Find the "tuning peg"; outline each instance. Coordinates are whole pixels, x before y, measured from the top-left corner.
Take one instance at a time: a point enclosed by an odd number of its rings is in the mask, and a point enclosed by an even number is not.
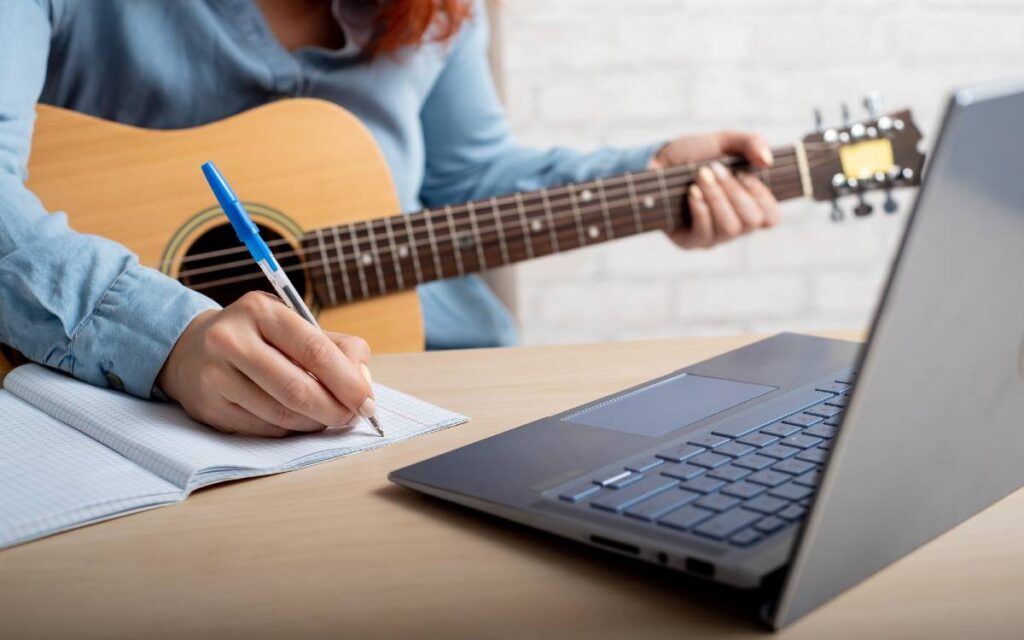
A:
[[[885,194],[886,198],[883,205],[883,210],[888,214],[893,214],[898,210],[898,205],[894,198],[893,198],[891,189],[886,189]]]
[[[845,215],[834,198],[831,202],[831,210],[830,217],[833,222],[840,222],[844,220]]]
[[[848,103],[842,101],[841,105],[841,111],[842,119],[844,127],[849,127],[852,123],[852,118],[850,109]]]
[[[870,215],[873,211],[873,207],[867,202],[863,192],[859,192],[858,195],[858,203],[854,210],[855,215],[859,217]]]
[[[821,109],[816,107],[814,110],[814,114],[815,130],[820,133],[824,131],[823,117]]]
[[[871,120],[876,120],[880,117],[882,104],[880,94],[876,91],[871,91],[863,98],[863,104]]]

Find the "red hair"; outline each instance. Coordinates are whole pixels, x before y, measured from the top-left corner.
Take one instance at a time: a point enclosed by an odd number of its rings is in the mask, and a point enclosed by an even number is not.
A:
[[[407,46],[413,46],[429,42],[446,42],[453,37],[470,14],[471,9],[469,0],[346,0],[343,4],[347,18],[357,23],[362,23],[369,27],[372,35],[363,52],[370,57],[393,52]]]

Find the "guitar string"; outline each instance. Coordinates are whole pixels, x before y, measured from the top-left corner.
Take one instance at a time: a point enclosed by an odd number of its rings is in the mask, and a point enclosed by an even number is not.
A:
[[[446,251],[458,246],[453,241],[465,236],[465,232],[416,240],[417,232],[422,233],[427,231],[423,228],[413,230],[413,235],[407,237],[411,242],[398,243],[394,248],[386,245],[374,252],[364,252],[364,254],[385,257],[402,247],[416,251],[429,245],[443,245]],[[549,217],[554,225],[549,224],[533,233],[549,234],[553,231],[568,230],[578,231],[580,223],[573,210],[562,210]],[[290,267],[282,267],[287,272],[293,272],[316,266],[339,265],[346,263],[357,263],[360,259],[359,253],[343,255],[335,248],[336,257],[325,260],[312,260]],[[249,279],[259,279],[263,275],[257,273],[198,283],[192,288],[197,290]],[[487,238],[492,237],[500,242],[499,227],[484,228],[477,234],[472,234],[478,239],[470,246],[475,247]],[[224,265],[216,265],[211,267],[193,270],[178,275],[180,279],[199,272],[206,273],[228,270]],[[784,188],[793,189],[793,197],[802,194],[799,180],[789,180],[776,186],[780,191]],[[656,219],[664,219],[664,213],[655,209],[638,212],[641,218]],[[528,234],[518,235],[518,231],[512,229],[506,242],[532,237]],[[320,253],[319,246],[316,250],[290,252],[290,256],[304,256]],[[632,203],[631,198],[606,202],[607,207]],[[593,208],[582,207],[580,211],[580,217],[602,212]],[[635,224],[632,216],[619,216],[629,225]],[[249,266],[253,263],[249,260],[245,260],[235,264],[239,266]],[[543,235],[533,239],[537,241],[544,241]],[[335,245],[325,245],[324,249],[330,249]],[[367,266],[375,265],[376,261]]]
[[[544,216],[545,221],[550,220],[570,218],[582,220],[583,216],[603,215],[606,208],[630,204],[639,205],[635,198],[609,199],[622,191],[616,190],[604,195],[603,201],[591,204],[575,202],[573,198],[550,201],[551,216]],[[504,233],[514,234],[518,232],[515,218],[519,218],[519,210],[484,214],[477,217],[478,222],[500,222],[493,226],[479,226],[473,236],[482,238],[486,235]],[[176,276],[183,278],[252,265],[251,260],[243,259],[234,262],[224,263],[183,271]],[[405,229],[393,230],[393,234],[406,236],[411,242],[397,243],[407,249],[421,247],[431,243],[431,239],[415,240],[416,231],[425,232],[425,227],[419,227],[410,235]],[[324,249],[332,249],[338,254],[345,250],[365,244],[369,244],[369,235],[355,242],[322,243]],[[275,257],[279,260],[320,253],[321,247],[281,252]],[[434,236],[433,243],[447,243],[465,237],[466,231],[453,230],[449,235]],[[778,189],[799,185],[799,179],[779,178],[774,181]],[[383,255],[395,252],[389,242],[370,254]],[[354,224],[371,224],[374,235],[379,235],[387,229],[376,229],[377,219]],[[524,208],[523,214],[547,213],[548,208]],[[339,257],[338,261],[356,260],[359,256],[350,254]],[[666,188],[674,188],[681,185],[678,181],[666,181]],[[456,221],[464,223],[471,221],[469,217]],[[399,217],[399,225],[404,226],[404,219]],[[317,233],[315,229],[306,235]],[[533,219],[540,220],[540,216]]]
[[[289,267],[281,267],[287,273],[297,273],[313,267],[325,267],[329,270],[328,277],[334,277],[334,266],[350,271],[350,262],[359,268],[359,264],[353,256],[340,256],[326,260],[313,260]],[[559,222],[566,222],[542,230],[549,233],[554,232],[556,240],[570,240],[566,245],[571,245],[577,234],[577,223],[573,220],[574,216],[561,215]],[[258,272],[198,283],[190,288],[200,291],[235,283],[262,279],[263,275]],[[520,244],[546,243],[554,247],[555,242],[548,242],[549,238],[545,234],[535,239],[530,239],[530,235],[524,235],[512,238],[513,245]],[[623,235],[632,235],[637,233],[633,218],[623,216],[619,221],[613,223],[613,229],[617,227],[629,233]],[[649,221],[655,219],[660,220],[664,218],[663,213],[655,210],[640,213],[641,220],[645,218]],[[493,239],[487,239],[481,238],[479,243],[481,247],[493,248],[499,241],[496,233]],[[457,272],[449,275],[443,271],[437,275],[437,269],[433,269],[436,280],[459,275]],[[446,243],[444,252],[464,251],[453,243]],[[799,185],[799,181],[792,181],[790,188],[794,188]],[[391,249],[382,249],[379,254],[391,253]],[[429,243],[422,242],[409,246],[421,246]],[[582,245],[576,244],[573,248],[579,248],[591,245]],[[643,231],[652,231],[659,227],[652,227]],[[798,195],[802,191],[796,190],[793,195]],[[390,270],[397,272],[397,267]],[[474,249],[478,243],[473,244]],[[422,282],[430,280],[425,278]],[[413,259],[410,254],[409,260]],[[369,267],[374,265],[365,265]]]
[[[623,174],[602,180],[604,188],[629,184],[631,178],[634,183],[639,184],[638,180],[649,182],[657,179],[657,170]],[[247,250],[242,246],[190,255],[175,260],[171,263],[179,265],[189,262],[208,259],[238,253],[243,253]],[[690,165],[678,165],[661,170],[667,178],[678,178],[681,169],[683,174],[690,173],[691,177],[699,170],[699,166],[693,169]],[[795,165],[795,161],[777,162],[770,168],[757,171],[759,175],[776,169]],[[494,198],[499,204],[514,203],[516,195],[523,197],[523,193],[498,196]],[[777,151],[777,159],[795,157],[795,152],[783,149]],[[272,248],[290,243],[290,239],[282,238],[266,243]],[[744,164],[746,161],[740,159],[722,158],[724,162],[729,165]],[[589,184],[595,181],[585,181],[578,183],[570,183],[574,186]],[[549,190],[568,188],[569,184],[550,188]],[[417,212],[412,212],[413,216],[427,209]],[[568,202],[567,198],[559,202]],[[463,204],[457,206],[463,208]]]
[[[579,202],[579,195],[568,195],[563,198],[548,198],[548,208],[521,198],[523,202],[523,214],[528,215],[546,212],[549,207],[554,211]],[[653,176],[636,181],[622,189],[607,189],[603,183],[600,188],[605,199],[627,192],[630,188],[649,191],[658,187],[659,177]],[[492,211],[501,198],[495,197],[494,202],[481,200],[475,202],[491,209],[479,214],[473,214],[478,222],[498,221],[508,216],[514,217],[519,215],[519,209],[502,212]],[[177,277],[187,277],[218,270],[248,265],[248,259],[241,259],[237,262],[223,263],[180,272]],[[246,253],[246,248],[242,246],[187,256],[180,260],[178,264],[199,259],[209,259],[215,256],[220,257]],[[754,172],[773,183],[790,178],[784,175],[772,177],[771,173],[797,165],[794,163],[780,163],[771,169]],[[369,224],[371,232],[378,235],[386,231],[385,217],[351,224]],[[318,247],[314,249],[303,249],[284,252],[274,256],[279,259],[301,256],[320,251]],[[692,177],[677,176],[665,179],[665,187],[674,187],[693,182]],[[346,250],[361,243],[342,241],[328,246]],[[429,215],[444,213],[444,208],[424,210],[410,214],[415,221],[417,215],[425,212]],[[472,216],[466,211],[451,210],[455,216],[461,216],[461,221],[468,221]],[[292,245],[288,238],[268,242],[268,246]],[[404,215],[386,217],[393,221],[404,226]],[[304,236],[308,237],[320,231],[326,231],[333,228],[327,227],[306,232]],[[437,241],[449,241],[452,236],[438,236]],[[497,227],[483,227],[481,231],[494,231]],[[584,207],[592,206],[585,203],[579,203]],[[622,204],[621,199],[614,204]]]

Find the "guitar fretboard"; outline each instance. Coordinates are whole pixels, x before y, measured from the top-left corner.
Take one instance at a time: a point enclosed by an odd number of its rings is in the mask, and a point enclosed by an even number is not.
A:
[[[673,231],[687,223],[686,191],[695,180],[698,164],[625,174],[526,193],[517,193],[406,214],[314,230],[303,237],[303,253],[319,302],[327,307],[401,291],[428,282],[471,274],[514,263],[655,230]],[[780,201],[806,194],[796,148],[775,149],[776,164],[768,170],[754,170],[745,162],[730,157],[722,160],[734,171],[747,171],[758,175]]]

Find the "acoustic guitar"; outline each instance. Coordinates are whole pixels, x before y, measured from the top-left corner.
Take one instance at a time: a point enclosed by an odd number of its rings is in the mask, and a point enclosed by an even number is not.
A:
[[[40,104],[27,185],[51,211],[66,211],[75,230],[116,240],[138,254],[141,261],[226,305],[250,290],[270,287],[236,238],[206,184],[199,165],[213,159],[230,180],[282,264],[325,328],[364,336],[376,352],[422,350],[425,340],[415,286],[654,230],[672,230],[686,223],[685,195],[699,165],[632,173],[527,193],[516,193],[402,215],[385,159],[368,131],[353,115],[336,105],[307,98],[277,101],[212,124],[184,130],[155,131],[131,127]],[[792,146],[774,149],[776,164],[769,170],[755,170],[736,157],[721,159],[735,171],[755,171],[780,200],[802,197],[833,201],[840,196],[871,191],[918,184],[924,157],[916,150],[920,135],[907,110],[840,128],[820,129]],[[0,376],[9,365],[0,359]]]

